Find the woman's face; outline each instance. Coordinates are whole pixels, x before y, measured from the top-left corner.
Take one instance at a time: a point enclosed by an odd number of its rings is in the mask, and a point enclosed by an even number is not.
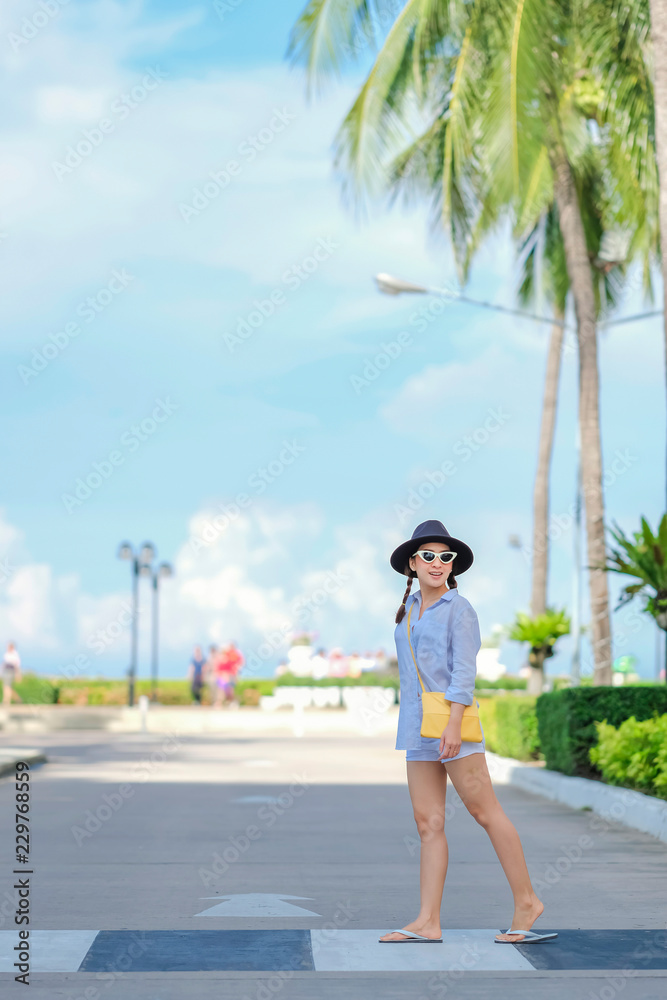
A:
[[[446,565],[438,559],[430,563],[426,563],[418,554],[409,559],[409,567],[415,571],[421,588],[439,589],[445,586],[447,579],[457,559]],[[426,542],[419,549],[437,552],[449,551],[449,547],[445,543],[435,542]]]

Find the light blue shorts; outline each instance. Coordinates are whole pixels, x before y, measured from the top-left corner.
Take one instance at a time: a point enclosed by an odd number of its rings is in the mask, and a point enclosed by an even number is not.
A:
[[[420,737],[421,741],[421,745],[419,749],[410,749],[406,750],[406,761],[439,761],[444,764],[477,753],[485,753],[485,743],[484,738],[481,743],[471,742],[462,742],[460,752],[455,757],[439,759],[438,755],[440,742],[439,738]]]

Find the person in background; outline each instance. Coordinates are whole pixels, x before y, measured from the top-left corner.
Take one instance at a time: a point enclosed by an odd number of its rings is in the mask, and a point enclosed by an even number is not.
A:
[[[329,672],[329,661],[326,655],[326,650],[323,648],[318,648],[311,661],[312,674],[313,680],[320,680],[326,678]]]
[[[348,676],[353,677],[359,677],[362,671],[361,662],[361,658],[357,652],[352,652],[348,658]]]
[[[214,705],[217,695],[217,667],[219,659],[219,654],[218,647],[213,644],[209,646],[208,657],[204,669],[204,679],[209,689],[210,704]]]
[[[245,662],[244,657],[233,640],[227,648],[229,657],[230,673],[229,687],[228,696],[230,701],[230,705],[237,708],[239,705],[235,694],[235,690],[238,676]]]
[[[192,697],[196,703],[201,704],[202,692],[205,681],[204,673],[207,662],[203,655],[201,646],[196,645],[188,668],[188,678],[190,682]]]
[[[12,698],[22,703],[22,699],[14,689],[14,684],[21,681],[20,657],[14,643],[9,641],[3,658],[1,672],[3,687],[3,705],[11,704]]]
[[[223,703],[230,703],[234,701],[234,689],[237,675],[244,660],[234,643],[231,642],[221,650],[217,665],[216,682],[217,688],[215,706],[221,708]]]

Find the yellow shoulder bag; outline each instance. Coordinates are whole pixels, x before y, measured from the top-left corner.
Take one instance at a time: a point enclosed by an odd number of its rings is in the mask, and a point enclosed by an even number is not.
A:
[[[413,600],[407,618],[407,625],[409,644],[422,689],[422,712],[421,737],[439,738],[450,720],[450,710],[451,702],[447,700],[444,692],[433,692],[425,690],[418,668],[411,640],[410,623],[410,615],[415,602]],[[465,706],[461,723],[461,739],[465,742],[482,742],[483,738],[479,718],[478,705],[476,701],[471,705]]]

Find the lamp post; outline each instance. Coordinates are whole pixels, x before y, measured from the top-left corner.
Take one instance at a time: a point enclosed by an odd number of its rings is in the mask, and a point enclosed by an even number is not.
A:
[[[149,542],[144,543],[136,554],[130,542],[123,542],[119,547],[117,555],[120,559],[130,561],[132,574],[132,617],[131,640],[131,658],[128,673],[128,705],[132,708],[134,704],[135,686],[137,671],[138,643],[138,588],[139,576],[144,566],[151,563],[155,555],[155,547]]]
[[[384,294],[397,295],[405,293],[412,294],[427,294],[460,301],[497,311],[559,326],[575,331],[577,328],[564,321],[556,318],[543,316],[468,297],[459,292],[451,290],[418,285],[385,273],[379,273],[374,277],[379,291]],[[654,310],[638,314],[605,321],[598,324],[600,328],[627,323],[663,314],[663,310]]]
[[[164,562],[155,568],[149,565],[141,567],[140,574],[150,577],[152,585],[152,629],[151,652],[151,693],[150,700],[155,703],[157,699],[158,665],[159,635],[159,580],[173,576],[173,568],[168,562]]]

